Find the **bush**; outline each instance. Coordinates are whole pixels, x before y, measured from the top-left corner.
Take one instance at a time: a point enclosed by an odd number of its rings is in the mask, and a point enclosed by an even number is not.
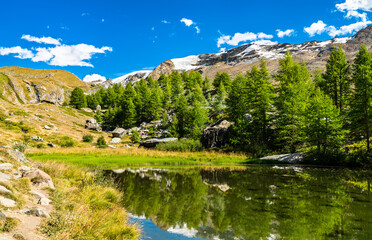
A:
[[[97,147],[102,148],[108,147],[107,146],[106,142],[103,136],[100,136],[97,140]]]
[[[76,142],[71,138],[67,136],[62,137],[60,140],[59,140],[57,144],[61,146],[62,147],[72,147],[76,145]]]
[[[181,140],[173,142],[161,143],[156,146],[157,151],[158,150],[165,151],[173,151],[186,152],[188,151],[193,152],[202,151],[203,149],[201,142],[199,140],[185,139],[181,139]]]
[[[133,131],[131,137],[130,138],[133,143],[139,143],[140,141],[139,132],[137,131]]]
[[[82,137],[83,142],[88,142],[89,143],[93,142],[93,137],[94,139],[93,135],[89,134],[87,134]]]

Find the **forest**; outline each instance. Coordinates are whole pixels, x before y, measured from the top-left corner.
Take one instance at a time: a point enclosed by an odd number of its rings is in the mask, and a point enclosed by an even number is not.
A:
[[[362,45],[355,59],[351,63],[347,59],[341,45],[331,51],[325,71],[317,70],[312,73],[305,64],[294,61],[289,50],[279,62],[279,68],[276,74],[270,75],[264,59],[245,74],[240,74],[233,79],[226,73],[218,73],[213,80],[204,77],[197,71],[179,73],[175,70],[169,75],[161,75],[159,79],[154,79],[150,76],[147,80],[143,79],[133,84],[129,83],[125,86],[118,84],[108,88],[103,88],[92,94],[85,95],[82,89],[76,87],[71,94],[70,105],[78,109],[86,107],[93,109],[100,105],[104,114],[97,110],[95,117],[106,128],[115,127],[132,128],[144,122],[161,121],[161,127],[167,130],[167,137],[189,138],[199,140],[205,128],[209,125],[223,119],[233,122],[230,144],[226,145],[222,150],[244,152],[257,157],[274,153],[295,152],[306,152],[306,158],[313,163],[358,166],[371,166],[370,135],[372,120],[372,58],[365,45]]]

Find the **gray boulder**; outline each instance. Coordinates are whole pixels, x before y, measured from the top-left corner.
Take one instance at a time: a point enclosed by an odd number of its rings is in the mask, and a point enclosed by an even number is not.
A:
[[[16,202],[13,200],[6,198],[2,196],[0,196],[0,204],[5,207],[14,207],[16,206]]]
[[[140,147],[151,148],[153,148],[160,143],[164,143],[178,141],[178,138],[154,138],[152,139],[146,140],[141,142],[140,145]]]
[[[43,138],[42,138],[38,136],[32,136],[29,140],[33,141],[44,142]]]
[[[23,163],[27,163],[28,161],[23,153],[15,149],[16,150],[9,149],[11,150],[8,150],[9,155],[10,155],[17,161]]]
[[[25,214],[40,217],[50,218],[50,215],[44,210],[39,208],[33,209],[25,208],[24,211]]]
[[[112,143],[116,144],[121,143],[121,139],[117,137],[116,137],[112,138],[113,139],[109,142]]]
[[[0,170],[8,170],[13,168],[13,165],[10,163],[3,163],[1,164],[0,165]]]
[[[215,147],[219,148],[229,143],[230,138],[231,126],[234,124],[225,120],[224,120],[216,123],[204,129],[203,134],[201,140],[202,145],[206,148],[210,148]]]
[[[103,130],[102,129],[97,122],[96,119],[92,118],[87,120],[86,121],[85,128],[87,129],[99,131],[99,132]]]
[[[126,135],[126,130],[122,128],[114,128],[116,129],[112,132],[112,136],[115,138],[116,136],[116,138],[120,138]]]
[[[5,187],[0,185],[0,193],[11,193],[11,191]]]

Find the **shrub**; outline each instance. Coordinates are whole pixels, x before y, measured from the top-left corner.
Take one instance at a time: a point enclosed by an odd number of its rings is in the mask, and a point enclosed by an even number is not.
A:
[[[72,147],[76,145],[76,142],[71,138],[67,136],[62,137],[60,140],[59,140],[57,144],[61,146],[62,147]]]
[[[83,142],[88,142],[89,143],[93,142],[93,137],[94,139],[93,135],[89,134],[87,134],[82,137]]]
[[[162,143],[158,144],[156,147],[157,150],[166,151],[175,151],[184,152],[188,151],[193,152],[202,151],[203,149],[201,142],[199,140],[185,139],[180,139],[182,140],[172,142]]]
[[[18,226],[19,221],[18,219],[9,217],[6,217],[6,219],[1,221],[0,226],[0,231],[5,232],[9,232],[16,228],[17,224]]]
[[[40,143],[35,146],[39,149],[47,148],[46,147],[46,145],[42,143]]]
[[[139,143],[140,141],[139,132],[137,131],[133,131],[131,137],[130,138],[133,143]]]
[[[107,146],[106,142],[103,136],[100,136],[97,140],[97,147],[102,148],[108,147]]]

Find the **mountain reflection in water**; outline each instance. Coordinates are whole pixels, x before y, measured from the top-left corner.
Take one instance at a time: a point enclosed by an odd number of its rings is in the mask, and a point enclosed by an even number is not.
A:
[[[124,193],[124,206],[134,216],[141,216],[148,219],[160,229],[166,231],[181,234],[187,237],[210,239],[372,239],[372,196],[370,183],[372,172],[368,171],[355,171],[340,169],[285,167],[253,166],[254,167],[218,168],[143,169],[125,169],[112,174],[118,186]]]

